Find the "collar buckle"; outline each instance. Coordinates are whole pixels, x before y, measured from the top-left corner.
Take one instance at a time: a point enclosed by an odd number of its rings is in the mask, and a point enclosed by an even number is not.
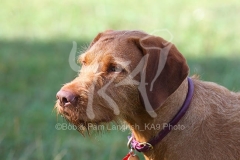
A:
[[[152,150],[153,148],[153,146],[149,143],[145,142],[141,142],[140,144],[139,142],[139,146],[142,148],[148,147],[147,148],[149,149],[147,150]]]

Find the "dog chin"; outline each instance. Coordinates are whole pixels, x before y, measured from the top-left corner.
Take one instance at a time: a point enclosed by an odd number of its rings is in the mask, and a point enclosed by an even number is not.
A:
[[[100,128],[107,128],[105,127],[97,127],[100,126],[104,126],[113,121],[117,122],[118,121],[114,119],[114,116],[106,116],[106,115],[103,117],[95,117],[92,119],[91,119],[87,116],[85,111],[80,111],[74,107],[70,106],[66,107],[62,107],[57,103],[56,102],[55,109],[57,112],[57,114],[62,116],[65,120],[74,125],[74,128],[78,131],[83,135],[85,135],[85,132],[87,132],[89,136],[91,132],[100,132],[103,130]]]

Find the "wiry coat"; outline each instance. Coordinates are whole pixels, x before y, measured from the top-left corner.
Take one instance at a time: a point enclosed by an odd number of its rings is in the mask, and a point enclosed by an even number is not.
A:
[[[58,100],[56,104],[57,111],[61,114],[69,121],[77,126],[83,125],[87,128],[88,123],[98,124],[121,120],[132,126],[131,130],[138,142],[147,142],[161,131],[162,127],[157,129],[146,128],[149,123],[154,126],[166,124],[176,115],[185,101],[188,90],[188,83],[187,78],[189,70],[186,60],[177,49],[174,45],[159,37],[152,36],[140,31],[107,31],[100,34],[95,38],[86,52],[80,56],[79,60],[83,65],[77,78],[63,86],[57,95]],[[225,160],[227,159],[234,160],[240,159],[240,94],[232,92],[221,86],[211,82],[204,82],[193,76],[194,90],[192,101],[186,113],[177,125],[182,126],[172,130],[168,135],[151,150],[143,153],[147,160],[212,160],[210,159]],[[149,100],[152,110],[146,104],[146,98]],[[140,92],[145,88],[147,92]],[[144,75],[144,83],[141,82]],[[155,115],[151,115],[154,111]],[[82,131],[81,127],[78,131]]]

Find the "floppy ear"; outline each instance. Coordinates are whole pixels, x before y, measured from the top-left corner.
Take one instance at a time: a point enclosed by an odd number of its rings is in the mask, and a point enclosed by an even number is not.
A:
[[[141,82],[139,86],[140,95],[146,109],[150,113],[154,112],[159,107],[163,104],[166,100],[181,84],[188,75],[189,69],[185,59],[182,55],[172,43],[168,42],[163,39],[159,37],[151,36],[146,36],[142,38],[135,39],[135,43],[142,52],[145,60],[145,66],[141,74]]]

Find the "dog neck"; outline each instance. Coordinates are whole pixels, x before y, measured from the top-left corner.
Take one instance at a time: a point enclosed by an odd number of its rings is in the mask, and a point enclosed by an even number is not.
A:
[[[142,113],[142,115],[138,115],[132,123],[130,122],[132,133],[137,142],[149,142],[149,140],[159,134],[159,132],[163,129],[164,125],[166,125],[172,120],[175,115],[177,115],[182,106],[185,101],[188,91],[188,81],[186,78],[183,82],[175,92],[165,101],[163,105],[156,110],[157,116],[158,114],[157,118],[153,118],[146,114],[149,114],[147,113]],[[180,101],[176,101],[177,98]]]

